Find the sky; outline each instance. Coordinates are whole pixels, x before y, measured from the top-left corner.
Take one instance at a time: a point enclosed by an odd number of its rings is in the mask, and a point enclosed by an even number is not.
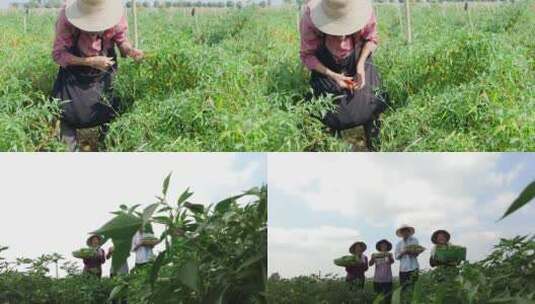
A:
[[[132,205],[139,204],[147,205],[156,202],[155,196],[161,194],[162,182],[169,172],[173,172],[168,194],[169,200],[175,200],[188,186],[194,193],[190,201],[194,203],[214,203],[252,188],[266,183],[266,154],[248,153],[157,153],[52,154],[27,154],[9,153],[0,155],[0,202],[2,210],[0,214],[0,246],[10,246],[1,255],[11,261],[18,257],[34,258],[43,254],[56,252],[75,262],[70,253],[85,246],[88,233],[97,229],[114,216],[109,213],[117,210],[120,204]],[[104,273],[108,275],[111,262],[104,265]],[[155,226],[156,233],[162,230]],[[133,256],[129,263],[133,266]]]
[[[396,227],[405,223],[415,226],[416,232],[415,236],[427,250],[419,258],[421,269],[429,269],[430,234],[437,229],[446,229],[452,233],[451,243],[468,247],[468,260],[475,261],[487,256],[498,239],[535,233],[535,206],[530,205],[502,221],[497,221],[509,205],[529,182],[535,180],[535,154],[436,153],[428,154],[408,153],[370,154],[355,153],[291,154],[286,153],[268,155],[269,211],[269,273],[278,272],[283,278],[315,273],[345,275],[344,269],[333,264],[333,259],[347,254],[350,244],[358,240],[364,240],[368,245],[367,256],[375,251],[375,243],[384,237],[395,245],[399,240],[395,235]],[[394,274],[400,271],[396,262],[393,267]],[[366,275],[374,276],[371,268]]]

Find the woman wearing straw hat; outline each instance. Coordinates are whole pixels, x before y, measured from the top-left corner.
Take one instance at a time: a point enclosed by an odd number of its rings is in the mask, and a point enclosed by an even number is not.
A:
[[[92,235],[87,239],[86,243],[88,247],[94,248],[97,252],[96,256],[89,258],[83,258],[84,267],[83,272],[101,278],[102,274],[102,264],[104,264],[106,260],[105,253],[101,247],[103,239],[100,235]]]
[[[114,0],[67,0],[65,5],[60,11],[56,26],[55,37],[52,55],[53,59],[60,67],[53,89],[53,96],[61,101],[62,110],[60,132],[61,139],[66,143],[71,151],[78,151],[77,129],[101,126],[101,142],[104,138],[106,125],[117,113],[118,101],[113,92],[112,83],[118,67],[115,46],[119,48],[121,55],[130,57],[138,61],[144,57],[143,52],[133,47],[127,38],[127,23],[124,13],[122,1]]]
[[[405,248],[412,245],[419,245],[418,240],[413,236],[415,233],[415,228],[408,225],[403,225],[396,230],[396,235],[402,239],[397,243],[395,251],[395,258],[400,261],[399,274],[399,278],[402,289],[402,300],[405,302],[412,297],[412,288],[417,280],[419,272],[418,253],[410,252]]]
[[[359,241],[354,243],[350,246],[349,251],[353,255],[354,255],[359,259],[361,263],[357,264],[354,266],[349,266],[345,267],[347,275],[345,280],[358,288],[363,288],[365,281],[365,277],[364,273],[368,270],[368,258],[364,254],[367,248],[367,246],[363,241]]]
[[[311,0],[306,7],[300,22],[300,30],[301,38],[300,55],[303,63],[312,73],[310,83],[316,97],[331,94],[336,96],[336,110],[326,114],[321,120],[334,132],[363,125],[365,130],[367,145],[370,150],[375,150],[378,144],[380,127],[379,115],[384,109],[384,101],[374,93],[379,86],[379,76],[372,62],[371,55],[377,48],[378,39],[375,15],[370,0]]]
[[[445,266],[454,266],[459,265],[460,261],[456,262],[444,263],[439,261],[436,257],[436,253],[437,247],[442,246],[451,246],[450,242],[451,236],[449,232],[441,229],[442,230],[437,230],[432,234],[431,239],[432,242],[435,246],[432,248],[430,258],[430,267]]]
[[[395,261],[393,256],[391,252],[392,248],[392,244],[388,240],[384,239],[376,243],[376,249],[379,253],[372,254],[369,265],[371,266],[375,265],[374,281],[374,290],[377,294],[381,294],[383,297],[383,303],[391,303],[391,299],[393,287],[393,278],[391,266]]]

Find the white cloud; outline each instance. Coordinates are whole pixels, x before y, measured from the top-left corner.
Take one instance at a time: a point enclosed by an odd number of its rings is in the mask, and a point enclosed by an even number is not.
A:
[[[360,235],[358,231],[351,229],[329,226],[321,226],[313,229],[293,228],[283,228],[270,226],[268,232],[269,236],[268,240],[269,246],[269,268],[270,272],[277,272],[284,276],[293,276],[299,274],[306,274],[317,273],[318,269],[325,273],[334,273],[339,270],[333,263],[333,257],[335,257],[347,254],[348,247],[354,240],[359,239]]]
[[[472,212],[476,208],[474,194],[484,189],[498,189],[511,181],[518,174],[518,170],[504,174],[497,171],[496,166],[499,154],[384,154],[377,156],[357,154],[337,154],[319,155],[293,154],[289,155],[277,154],[269,157],[270,169],[268,173],[271,190],[282,192],[297,198],[302,203],[317,211],[330,211],[352,216],[365,218],[370,224],[380,221],[385,216],[392,217],[395,224],[416,221],[424,225],[435,223],[454,224],[458,226],[469,226],[478,224],[478,217]],[[293,171],[297,174],[287,174]]]

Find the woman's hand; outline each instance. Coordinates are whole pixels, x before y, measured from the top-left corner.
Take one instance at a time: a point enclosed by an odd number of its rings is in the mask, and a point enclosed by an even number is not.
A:
[[[94,57],[89,57],[87,58],[88,62],[88,65],[93,68],[103,71],[107,71],[110,67],[114,65],[115,63],[111,57],[100,56],[96,56]]]
[[[128,53],[127,55],[132,58],[136,61],[138,61],[142,60],[144,56],[144,52],[141,50],[135,48],[131,48]]]
[[[364,65],[359,64],[357,67],[357,71],[355,85],[354,90],[358,90],[363,88],[365,84],[365,70]]]
[[[344,89],[353,90],[354,85],[353,84],[354,82],[352,77],[347,76],[333,72],[329,75],[337,84],[340,88]]]

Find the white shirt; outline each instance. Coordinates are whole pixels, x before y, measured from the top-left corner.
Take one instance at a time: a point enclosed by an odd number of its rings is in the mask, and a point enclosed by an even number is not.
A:
[[[135,252],[135,256],[136,264],[144,264],[151,261],[154,257],[154,255],[152,247],[144,246],[140,246],[144,237],[142,233],[138,231],[133,237],[132,248],[136,248],[137,246],[137,249],[133,250]]]
[[[417,257],[406,254],[400,257],[400,253],[404,250],[406,246],[413,245],[419,245],[418,240],[411,236],[406,240],[402,240],[397,243],[395,251],[395,258],[400,261],[400,272],[407,272],[417,270],[419,269],[419,265]]]

